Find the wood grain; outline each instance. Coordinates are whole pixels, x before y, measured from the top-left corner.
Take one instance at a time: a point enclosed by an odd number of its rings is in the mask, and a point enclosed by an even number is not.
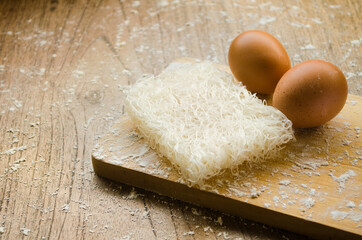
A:
[[[90,160],[91,150],[95,142],[123,113],[122,95],[118,85],[130,84],[144,74],[157,74],[174,59],[180,57],[194,57],[226,64],[228,47],[232,39],[240,32],[256,28],[267,31],[274,35],[284,44],[294,65],[304,60],[315,58],[327,60],[339,66],[348,79],[350,93],[361,95],[361,30],[362,22],[360,1],[239,1],[235,0],[221,1],[128,1],[106,0],[53,1],[9,0],[0,2],[0,211],[1,215],[0,232],[1,239],[225,239],[229,238],[252,239],[304,239],[298,235],[155,195],[149,192],[110,182],[95,176]]]

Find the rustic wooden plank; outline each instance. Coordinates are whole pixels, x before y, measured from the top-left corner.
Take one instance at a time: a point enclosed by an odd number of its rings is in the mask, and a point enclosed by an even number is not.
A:
[[[131,83],[144,74],[157,74],[174,59],[180,57],[193,57],[227,63],[227,50],[231,40],[240,32],[255,28],[268,31],[279,38],[285,46],[294,64],[310,58],[321,58],[332,62],[341,67],[348,79],[351,93],[360,95],[361,31],[361,1],[296,1],[292,2],[235,0],[221,1],[200,0],[178,1],[129,1],[105,0],[51,1],[9,0],[0,2],[0,153],[0,239],[32,238],[39,239],[67,238],[150,239],[155,238],[164,239],[173,236],[183,239],[199,239],[209,237],[224,239],[230,236],[237,238],[304,238],[297,235],[187,204],[167,198],[153,197],[152,193],[136,189],[141,195],[129,198],[132,188],[95,177],[90,161],[91,149],[98,138],[123,114],[122,105],[123,95],[118,90],[118,85]],[[214,223],[221,216],[224,224]],[[172,223],[167,212],[173,212]],[[176,226],[174,231],[170,230],[172,225]],[[168,231],[162,229],[163,223]]]

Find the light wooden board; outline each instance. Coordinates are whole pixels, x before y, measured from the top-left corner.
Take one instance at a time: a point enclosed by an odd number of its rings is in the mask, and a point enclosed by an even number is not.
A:
[[[228,172],[209,180],[205,188],[194,187],[190,188],[184,182],[177,170],[173,168],[167,159],[160,158],[137,133],[136,127],[126,115],[117,121],[107,134],[98,140],[92,155],[93,165],[96,173],[101,176],[186,201],[282,228],[313,237],[322,238],[340,237],[357,238],[362,234],[362,227],[360,222],[362,215],[362,195],[361,191],[362,171],[360,163],[362,150],[360,132],[362,98],[350,94],[343,110],[336,118],[319,128],[299,130],[295,129],[296,141],[287,145],[278,159],[273,159],[260,166],[255,166],[246,170],[236,179]],[[226,70],[227,66],[218,66]]]

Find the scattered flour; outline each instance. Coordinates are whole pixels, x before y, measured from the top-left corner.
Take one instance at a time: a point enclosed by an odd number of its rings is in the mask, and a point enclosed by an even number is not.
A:
[[[315,196],[316,194],[316,190],[313,188],[311,188],[309,193],[311,196]]]
[[[21,233],[26,236],[28,236],[31,231],[30,229],[26,228],[20,228]]]
[[[335,210],[336,211],[332,211],[331,213],[332,217],[332,219],[337,220],[342,220],[346,218],[349,214],[348,212]]]
[[[267,17],[263,16],[259,21],[258,23],[261,25],[265,25],[269,23],[273,22],[277,19],[275,17],[265,16]]]
[[[22,106],[22,101],[16,100],[14,100],[14,104],[17,108],[21,108]]]
[[[139,193],[138,195],[134,188],[133,187],[129,194],[126,198],[127,200],[131,200],[136,199],[139,195]]]
[[[80,70],[73,70],[72,72],[72,76],[76,78],[80,78],[84,76],[85,74],[85,72]]]
[[[3,152],[0,152],[0,155],[12,155],[19,151],[23,151],[27,149],[27,146],[21,146],[19,147],[15,147],[7,150]]]
[[[312,26],[308,24],[305,24],[297,22],[292,22],[288,24],[292,25],[291,26],[299,28],[309,28]]]
[[[279,194],[280,195],[282,199],[287,199],[289,197],[287,193],[283,191],[280,191]]]
[[[360,222],[362,219],[362,213],[360,212],[350,211],[348,216],[348,220],[349,219],[355,222]]]
[[[360,212],[356,212],[352,211],[352,210],[348,212],[335,210],[331,212],[332,219],[336,220],[338,221],[343,220],[347,218],[353,221],[358,222],[362,220],[362,213]]]
[[[230,239],[231,238],[227,232],[221,232],[217,234],[218,237],[223,236],[224,239]]]
[[[348,201],[346,205],[347,208],[354,208],[356,206],[354,202],[352,201]]]
[[[311,18],[312,21],[318,24],[322,24],[324,22],[322,21],[318,18]]]
[[[347,181],[348,180],[352,177],[357,176],[357,174],[352,170],[348,170],[347,172],[343,174],[338,177],[333,176],[333,175],[331,172],[330,175],[332,176],[333,180],[334,180],[339,183],[339,186],[338,191],[341,192],[342,192],[344,188],[345,190],[345,184]]]
[[[20,168],[20,164],[21,162],[25,162],[26,160],[26,158],[24,157],[19,159],[15,161],[14,161],[13,165],[10,165],[9,172],[11,173],[15,172]]]
[[[289,180],[283,180],[279,182],[279,185],[282,185],[287,186],[292,182]]]
[[[297,159],[294,163],[295,165],[291,167],[303,169],[308,169],[314,171],[320,167],[323,166],[328,166],[329,164],[327,160],[316,158],[312,158],[314,159]]]
[[[195,233],[194,231],[191,231],[183,233],[183,236],[192,235],[196,234]]]
[[[315,200],[311,198],[305,198],[300,200],[301,203],[307,210],[313,207],[315,203]]]
[[[349,79],[357,76],[357,74],[352,72],[346,72],[345,75],[347,80],[349,80]]]
[[[141,5],[140,1],[133,1],[132,3],[132,7],[137,7]]]
[[[231,188],[230,186],[229,191],[233,194],[238,197],[242,197],[247,195],[246,193],[235,188]]]
[[[157,6],[161,8],[164,7],[168,6],[169,4],[167,0],[161,0],[157,1]]]
[[[264,205],[267,209],[268,208],[272,205],[269,203],[264,203]]]
[[[309,44],[304,46],[303,46],[299,49],[304,50],[312,50],[316,49],[315,46],[311,45],[313,44]]]
[[[65,212],[69,212],[69,206],[70,208],[69,204],[64,204],[61,209]]]
[[[251,198],[256,198],[260,196],[261,195],[261,191],[257,190],[254,186],[252,189],[251,187]]]
[[[92,153],[94,157],[100,160],[102,160],[106,159],[107,155],[104,153],[104,149],[103,146],[100,146],[96,145],[93,150],[93,153]]]
[[[278,206],[278,204],[280,201],[278,196],[274,196],[273,199],[275,206]]]
[[[362,42],[362,37],[361,39],[353,40],[351,42],[352,45],[357,45],[357,46],[361,44]]]

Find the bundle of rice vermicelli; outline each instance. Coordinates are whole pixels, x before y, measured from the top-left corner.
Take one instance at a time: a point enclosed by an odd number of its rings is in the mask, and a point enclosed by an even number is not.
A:
[[[129,115],[135,122],[140,133],[157,152],[168,159],[191,185],[197,184],[202,185],[203,181],[216,175],[226,169],[233,169],[245,162],[257,162],[273,157],[284,144],[293,139],[292,123],[278,110],[266,104],[248,91],[244,86],[234,82],[231,74],[219,69],[212,63],[204,62],[193,64],[184,64],[170,70],[162,72],[159,76],[141,79],[127,90],[126,109]]]

